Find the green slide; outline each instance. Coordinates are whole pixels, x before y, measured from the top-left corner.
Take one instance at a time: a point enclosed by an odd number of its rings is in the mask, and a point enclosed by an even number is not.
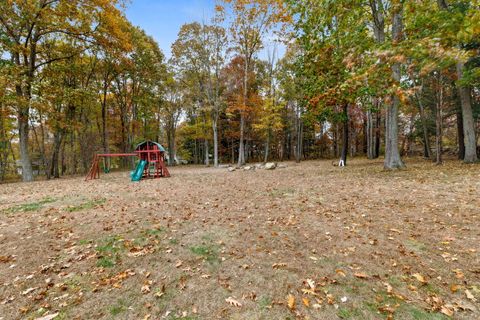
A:
[[[137,182],[141,180],[142,178],[144,169],[147,162],[146,160],[141,160],[138,164],[134,172],[133,173],[131,181]]]

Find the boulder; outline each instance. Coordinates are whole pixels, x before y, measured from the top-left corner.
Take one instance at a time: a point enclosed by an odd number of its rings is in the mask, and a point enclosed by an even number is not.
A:
[[[264,169],[264,165],[260,163],[259,163],[255,165],[255,168],[258,169]]]
[[[274,170],[276,167],[276,163],[272,162],[267,163],[265,165],[265,169],[268,170]]]
[[[229,167],[228,170],[229,172],[233,172],[237,169],[234,167]]]
[[[254,168],[250,166],[246,166],[242,168],[246,171],[248,171]]]

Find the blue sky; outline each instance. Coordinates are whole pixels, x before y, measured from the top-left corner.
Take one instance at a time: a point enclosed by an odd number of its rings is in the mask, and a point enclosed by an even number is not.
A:
[[[171,45],[176,40],[179,29],[183,24],[195,21],[209,20],[212,16],[214,11],[214,0],[132,0],[126,11],[127,18],[134,24],[145,30],[150,35],[154,37],[167,57],[170,57]]]

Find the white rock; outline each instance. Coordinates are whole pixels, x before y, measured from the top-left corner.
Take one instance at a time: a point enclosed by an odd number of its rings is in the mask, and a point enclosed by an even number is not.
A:
[[[228,170],[230,172],[234,172],[236,170],[235,167],[229,167]]]
[[[276,163],[272,162],[268,163],[265,164],[265,169],[268,170],[272,170],[276,168]]]

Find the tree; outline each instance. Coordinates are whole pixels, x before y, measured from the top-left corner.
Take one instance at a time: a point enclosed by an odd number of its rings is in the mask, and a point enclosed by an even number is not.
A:
[[[20,151],[22,163],[22,175],[24,181],[33,181],[33,175],[32,167],[28,149],[29,123],[32,95],[32,90],[39,70],[48,64],[74,56],[85,50],[85,47],[94,42],[99,42],[103,45],[111,45],[107,38],[102,38],[102,34],[107,33],[117,41],[121,36],[121,31],[118,27],[118,23],[122,20],[122,16],[117,7],[120,1],[82,0],[67,1],[57,0],[39,0],[29,1],[14,0],[0,2],[0,31],[3,35],[0,40],[10,57],[16,73],[15,90],[17,96],[16,107],[18,124]],[[78,39],[83,42],[77,49],[66,55],[54,54],[47,57],[44,53],[56,53],[55,42],[57,38]]]
[[[200,24],[196,22],[182,26],[179,33],[178,38],[172,46],[172,50],[174,58],[173,62],[182,75],[182,81],[189,84],[188,86],[195,97],[196,102],[200,104],[202,113],[207,114],[211,121],[207,121],[206,116],[204,116],[204,123],[211,122],[213,134],[214,152],[214,166],[217,167],[219,163],[218,154],[218,121],[224,105],[222,98],[222,89],[221,69],[224,67],[226,51],[225,49],[227,42],[225,30],[221,26],[217,25],[222,18],[216,17],[213,21],[213,25]],[[209,160],[208,151],[205,151],[205,163],[208,165]],[[208,150],[208,139],[204,138],[205,150]]]
[[[240,129],[238,159],[238,166],[245,164],[245,128],[246,124],[245,113],[248,101],[248,90],[249,74],[253,65],[253,61],[255,56],[262,47],[262,37],[270,32],[276,23],[288,20],[281,1],[275,0],[223,0],[227,4],[231,4],[231,11],[233,15],[230,28],[231,41],[235,44],[233,49],[243,58],[243,90],[241,102],[243,106],[240,110]],[[224,11],[225,8],[219,7],[219,10]]]

